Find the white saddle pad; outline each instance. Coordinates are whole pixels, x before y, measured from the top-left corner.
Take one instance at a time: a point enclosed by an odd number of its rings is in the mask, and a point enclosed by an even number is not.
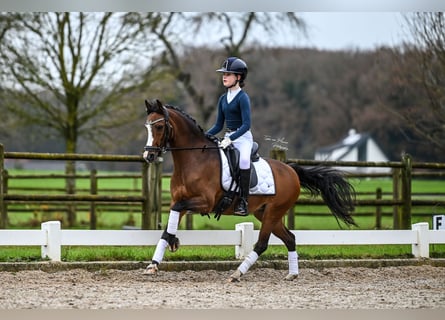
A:
[[[249,193],[252,195],[275,195],[275,186],[273,174],[270,166],[267,161],[261,158],[257,161],[253,162],[258,178],[258,183],[250,189]],[[225,191],[229,190],[232,179],[229,166],[228,161],[223,151],[220,149],[221,164],[222,164],[221,168],[222,186]],[[237,185],[235,182],[232,190],[236,189]]]

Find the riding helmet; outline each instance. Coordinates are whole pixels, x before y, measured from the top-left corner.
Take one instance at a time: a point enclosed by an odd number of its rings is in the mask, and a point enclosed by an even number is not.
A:
[[[241,59],[236,57],[228,57],[223,63],[221,68],[216,70],[217,72],[230,73],[240,74],[241,76],[241,80],[244,80],[246,77],[248,72],[248,68],[246,63]]]

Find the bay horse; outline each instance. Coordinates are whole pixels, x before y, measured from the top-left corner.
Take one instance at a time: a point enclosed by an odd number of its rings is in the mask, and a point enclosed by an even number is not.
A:
[[[147,129],[148,137],[143,156],[149,163],[154,162],[163,152],[171,151],[174,167],[170,185],[171,201],[168,223],[157,245],[151,262],[144,271],[144,274],[152,275],[158,273],[158,265],[162,262],[165,250],[176,251],[179,246],[179,240],[176,235],[179,222],[187,211],[204,214],[213,212],[224,193],[221,182],[221,162],[218,141],[207,136],[193,118],[177,107],[162,104],[159,100],[145,101],[147,116],[145,125]],[[275,195],[249,195],[248,208],[261,223],[258,239],[252,250],[228,280],[236,283],[249,269],[266,249],[271,233],[282,240],[288,251],[289,272],[284,280],[294,280],[298,275],[298,255],[296,251],[295,235],[283,224],[283,217],[296,202],[300,193],[300,187],[307,189],[314,196],[320,195],[338,221],[343,221],[347,226],[356,225],[351,215],[355,193],[353,186],[347,181],[341,171],[321,166],[304,168],[294,163],[286,163],[272,159],[265,159],[271,168],[275,183]],[[232,203],[222,214],[233,214],[234,207]]]

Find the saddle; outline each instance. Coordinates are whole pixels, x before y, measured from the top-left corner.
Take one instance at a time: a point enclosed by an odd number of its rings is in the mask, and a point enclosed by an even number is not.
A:
[[[232,145],[229,146],[223,150],[223,151],[227,159],[232,179],[231,186],[228,191],[225,191],[222,197],[215,207],[213,211],[215,212],[215,217],[218,221],[222,214],[232,203],[239,190],[239,186],[235,191],[232,191],[232,186],[239,181],[239,161],[240,155],[239,150]],[[250,169],[251,167],[250,176],[250,188],[256,186],[258,182],[258,178],[255,167],[253,163],[258,161],[260,158],[259,153],[258,155],[259,146],[257,142],[253,142],[250,159],[251,161]]]
[[[234,181],[238,181],[240,169],[239,166],[240,153],[238,149],[231,145],[223,150],[223,151],[227,158],[233,182]],[[255,166],[252,165],[253,162],[257,162],[260,158],[259,153],[258,155],[259,146],[257,142],[253,142],[250,159],[251,161],[250,169],[251,167],[250,176],[250,187],[255,186],[258,182],[258,178],[256,172]]]

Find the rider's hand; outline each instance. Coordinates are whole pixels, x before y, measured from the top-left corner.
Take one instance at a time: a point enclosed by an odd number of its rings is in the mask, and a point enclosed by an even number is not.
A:
[[[228,147],[232,142],[230,138],[229,137],[225,137],[222,141],[219,142],[219,146],[224,149]]]

